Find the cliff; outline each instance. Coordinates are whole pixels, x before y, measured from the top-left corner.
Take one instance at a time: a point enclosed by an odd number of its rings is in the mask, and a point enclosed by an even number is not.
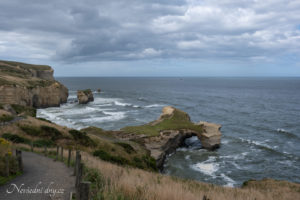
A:
[[[63,85],[54,79],[53,74],[54,70],[50,66],[42,65],[33,65],[24,63],[8,61],[0,61],[0,104],[17,104],[25,106],[30,106],[38,108],[57,106],[67,101],[68,93],[68,89]]]

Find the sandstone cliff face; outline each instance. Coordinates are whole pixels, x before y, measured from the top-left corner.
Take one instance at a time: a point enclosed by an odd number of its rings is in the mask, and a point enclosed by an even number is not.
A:
[[[79,104],[87,104],[89,102],[94,101],[94,99],[92,91],[89,89],[85,90],[81,90],[77,91],[77,96]]]
[[[50,107],[54,106],[58,106],[62,103],[66,103],[68,96],[68,90],[65,86],[58,82],[54,80],[53,73],[54,72],[52,68],[48,66],[29,65],[29,64],[15,62],[5,61],[0,61],[0,104],[17,104],[25,106],[30,106],[38,108]]]

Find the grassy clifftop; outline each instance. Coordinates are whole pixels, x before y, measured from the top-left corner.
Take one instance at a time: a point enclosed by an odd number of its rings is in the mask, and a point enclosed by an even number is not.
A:
[[[187,113],[175,108],[169,107],[170,110],[163,111],[163,113],[160,117],[159,119],[144,125],[138,126],[130,126],[120,129],[126,133],[141,134],[148,136],[159,136],[160,132],[166,130],[175,130],[188,129],[194,131],[200,134],[203,130],[201,125],[193,124],[195,123],[191,122],[190,118]]]
[[[47,86],[51,85],[54,81],[52,75],[53,71],[51,67],[46,65],[37,65],[22,63],[21,62],[7,61],[0,60],[0,85],[12,85],[16,86],[17,85],[24,86],[29,88],[33,88],[37,86]],[[46,79],[43,77],[47,77]]]

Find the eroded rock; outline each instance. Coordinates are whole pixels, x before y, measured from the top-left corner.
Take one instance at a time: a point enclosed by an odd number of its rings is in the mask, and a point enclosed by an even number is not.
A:
[[[85,89],[87,90],[78,90],[77,92],[77,96],[79,104],[87,104],[89,102],[94,101],[94,99],[92,91],[89,89]]]

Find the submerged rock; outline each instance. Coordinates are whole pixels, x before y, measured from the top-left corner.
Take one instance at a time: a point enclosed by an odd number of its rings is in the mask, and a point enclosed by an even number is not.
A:
[[[87,90],[78,90],[77,92],[77,96],[79,104],[87,104],[89,102],[94,101],[94,99],[92,91],[89,89],[85,89]]]

